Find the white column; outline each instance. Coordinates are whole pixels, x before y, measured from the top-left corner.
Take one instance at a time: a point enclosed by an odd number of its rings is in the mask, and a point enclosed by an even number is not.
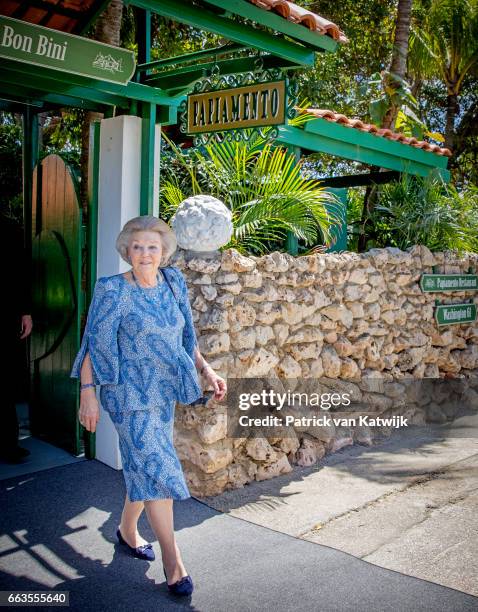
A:
[[[141,117],[125,116],[101,120],[100,137],[98,203],[97,266],[97,278],[114,275],[125,271],[130,268],[121,258],[115,248],[115,241],[124,224],[130,219],[140,215],[141,146]],[[117,433],[106,411],[100,407],[101,412],[96,435],[96,458],[114,469],[121,469],[121,461]],[[155,200],[159,190],[159,147],[155,149]],[[157,202],[154,214],[157,214]]]

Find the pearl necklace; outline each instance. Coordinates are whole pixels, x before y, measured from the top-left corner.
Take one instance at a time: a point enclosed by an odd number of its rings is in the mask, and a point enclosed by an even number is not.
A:
[[[153,300],[150,299],[148,295],[144,290],[139,284],[135,275],[134,274],[133,270],[131,270],[131,272],[132,278],[136,286],[141,292],[146,300],[147,301],[153,304]],[[149,287],[152,288],[156,288],[163,283],[160,280],[160,274],[159,269],[156,276],[157,281],[157,285],[154,287]]]

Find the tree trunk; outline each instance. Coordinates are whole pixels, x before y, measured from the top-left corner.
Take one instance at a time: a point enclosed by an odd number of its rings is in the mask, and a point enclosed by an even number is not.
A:
[[[405,80],[407,71],[408,44],[410,31],[412,0],[398,0],[396,23],[392,56],[389,72],[400,77]],[[382,128],[393,129],[399,108],[393,104],[391,104],[382,122]],[[388,84],[393,88],[396,84],[393,81]]]
[[[396,22],[391,62],[388,72],[405,80],[407,72],[408,44],[410,31],[412,0],[398,0]],[[378,198],[378,191],[376,186],[371,187],[367,187],[365,195],[361,221],[361,226],[363,233],[359,236],[358,247],[359,252],[365,250],[369,235],[367,231],[367,220],[374,209]],[[393,130],[398,113],[399,107],[391,101],[382,121],[381,127]],[[396,88],[398,84],[389,78],[388,82],[383,84],[389,87]]]
[[[405,79],[407,71],[408,45],[410,30],[412,0],[399,0],[397,9],[397,13],[395,34],[390,71]]]
[[[458,95],[455,93],[449,93],[447,96],[446,126],[445,131],[445,147],[449,148],[453,151],[454,146],[455,142],[455,120],[459,110],[458,105]]]
[[[115,46],[120,46],[120,40],[121,24],[123,9],[123,0],[111,0],[107,7],[97,20],[95,31],[95,39],[101,42]]]
[[[367,241],[371,238],[367,230],[368,220],[374,207],[377,196],[377,189],[376,185],[367,185],[364,197],[364,203],[360,223],[360,233],[358,238],[357,247],[358,252],[364,252],[366,249]],[[381,170],[376,166],[371,166],[369,172],[375,172]]]
[[[108,6],[99,17],[96,24],[94,40],[115,46],[120,46],[120,36],[123,5],[123,0],[111,0]],[[90,125],[93,121],[101,119],[103,114],[95,112],[87,112],[82,124],[81,137],[81,153],[80,157],[81,177],[81,202],[86,221],[88,210],[88,170]]]

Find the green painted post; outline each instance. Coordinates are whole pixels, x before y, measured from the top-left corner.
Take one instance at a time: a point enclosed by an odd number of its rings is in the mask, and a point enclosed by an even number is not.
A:
[[[98,196],[99,174],[100,133],[101,125],[99,121],[91,123],[90,130],[90,147],[88,177],[89,178],[88,189],[88,228],[87,253],[88,259],[87,272],[88,276],[87,289],[87,301],[90,303],[96,281],[97,269],[97,238],[98,216]]]
[[[336,239],[335,243],[331,247],[327,249],[327,252],[334,252],[347,250],[347,188],[327,188],[327,191],[335,195],[340,202],[341,214],[343,218],[343,223],[340,225],[333,225],[331,228],[331,234]],[[325,205],[327,210],[333,212],[337,205],[330,206],[327,202]]]
[[[106,108],[104,112],[104,118],[112,118],[115,116],[116,108],[117,107],[111,106],[110,106]]]
[[[87,252],[87,293],[86,298],[87,304],[79,304],[79,308],[80,314],[90,304],[94,288],[97,278],[97,238],[98,216],[98,196],[99,174],[100,134],[101,123],[98,121],[92,123],[90,127],[90,144],[88,178],[88,218],[86,252]],[[94,459],[96,455],[96,435],[85,430],[84,434],[85,452],[86,459]],[[81,316],[77,318],[80,325]]]
[[[286,239],[285,242],[285,246],[287,253],[288,253],[295,256],[298,254],[298,240],[296,236],[290,231],[287,231]]]
[[[140,215],[153,214],[154,206],[153,198],[154,186],[154,157],[155,143],[156,105],[153,103],[141,103],[142,133],[141,156]],[[151,11],[147,8],[139,8],[135,7],[135,15],[137,26],[138,64],[145,64],[151,62]],[[141,73],[137,72],[136,79],[139,79]],[[131,108],[134,114],[137,109]],[[150,71],[146,71],[146,76],[149,72]]]
[[[142,133],[141,156],[141,175],[140,198],[140,215],[153,214],[154,206],[153,198],[154,190],[154,162],[155,140],[156,114],[156,105],[145,103],[142,106]]]
[[[298,255],[298,238],[291,231],[287,231],[286,239],[285,244],[286,251],[290,254],[294,256]],[[301,148],[296,146],[291,146],[287,147],[289,154],[294,154],[296,163],[300,161],[301,155]]]
[[[138,47],[138,64],[150,63],[151,59],[151,10],[147,9],[141,9],[137,8],[136,11],[137,35],[136,35]],[[149,70],[145,73],[148,74]]]

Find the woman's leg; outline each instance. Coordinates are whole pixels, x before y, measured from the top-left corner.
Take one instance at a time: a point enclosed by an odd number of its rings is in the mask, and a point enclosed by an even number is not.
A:
[[[144,502],[140,501],[132,502],[129,499],[127,494],[126,496],[124,506],[119,527],[122,537],[127,543],[129,545],[135,548],[145,545],[147,542],[138,534],[137,526],[139,518],[144,508]]]
[[[149,522],[159,542],[161,550],[163,563],[168,579],[168,583],[172,584],[181,578],[187,575],[180,553],[175,540],[173,518],[173,499],[158,499],[145,501],[144,505]]]

